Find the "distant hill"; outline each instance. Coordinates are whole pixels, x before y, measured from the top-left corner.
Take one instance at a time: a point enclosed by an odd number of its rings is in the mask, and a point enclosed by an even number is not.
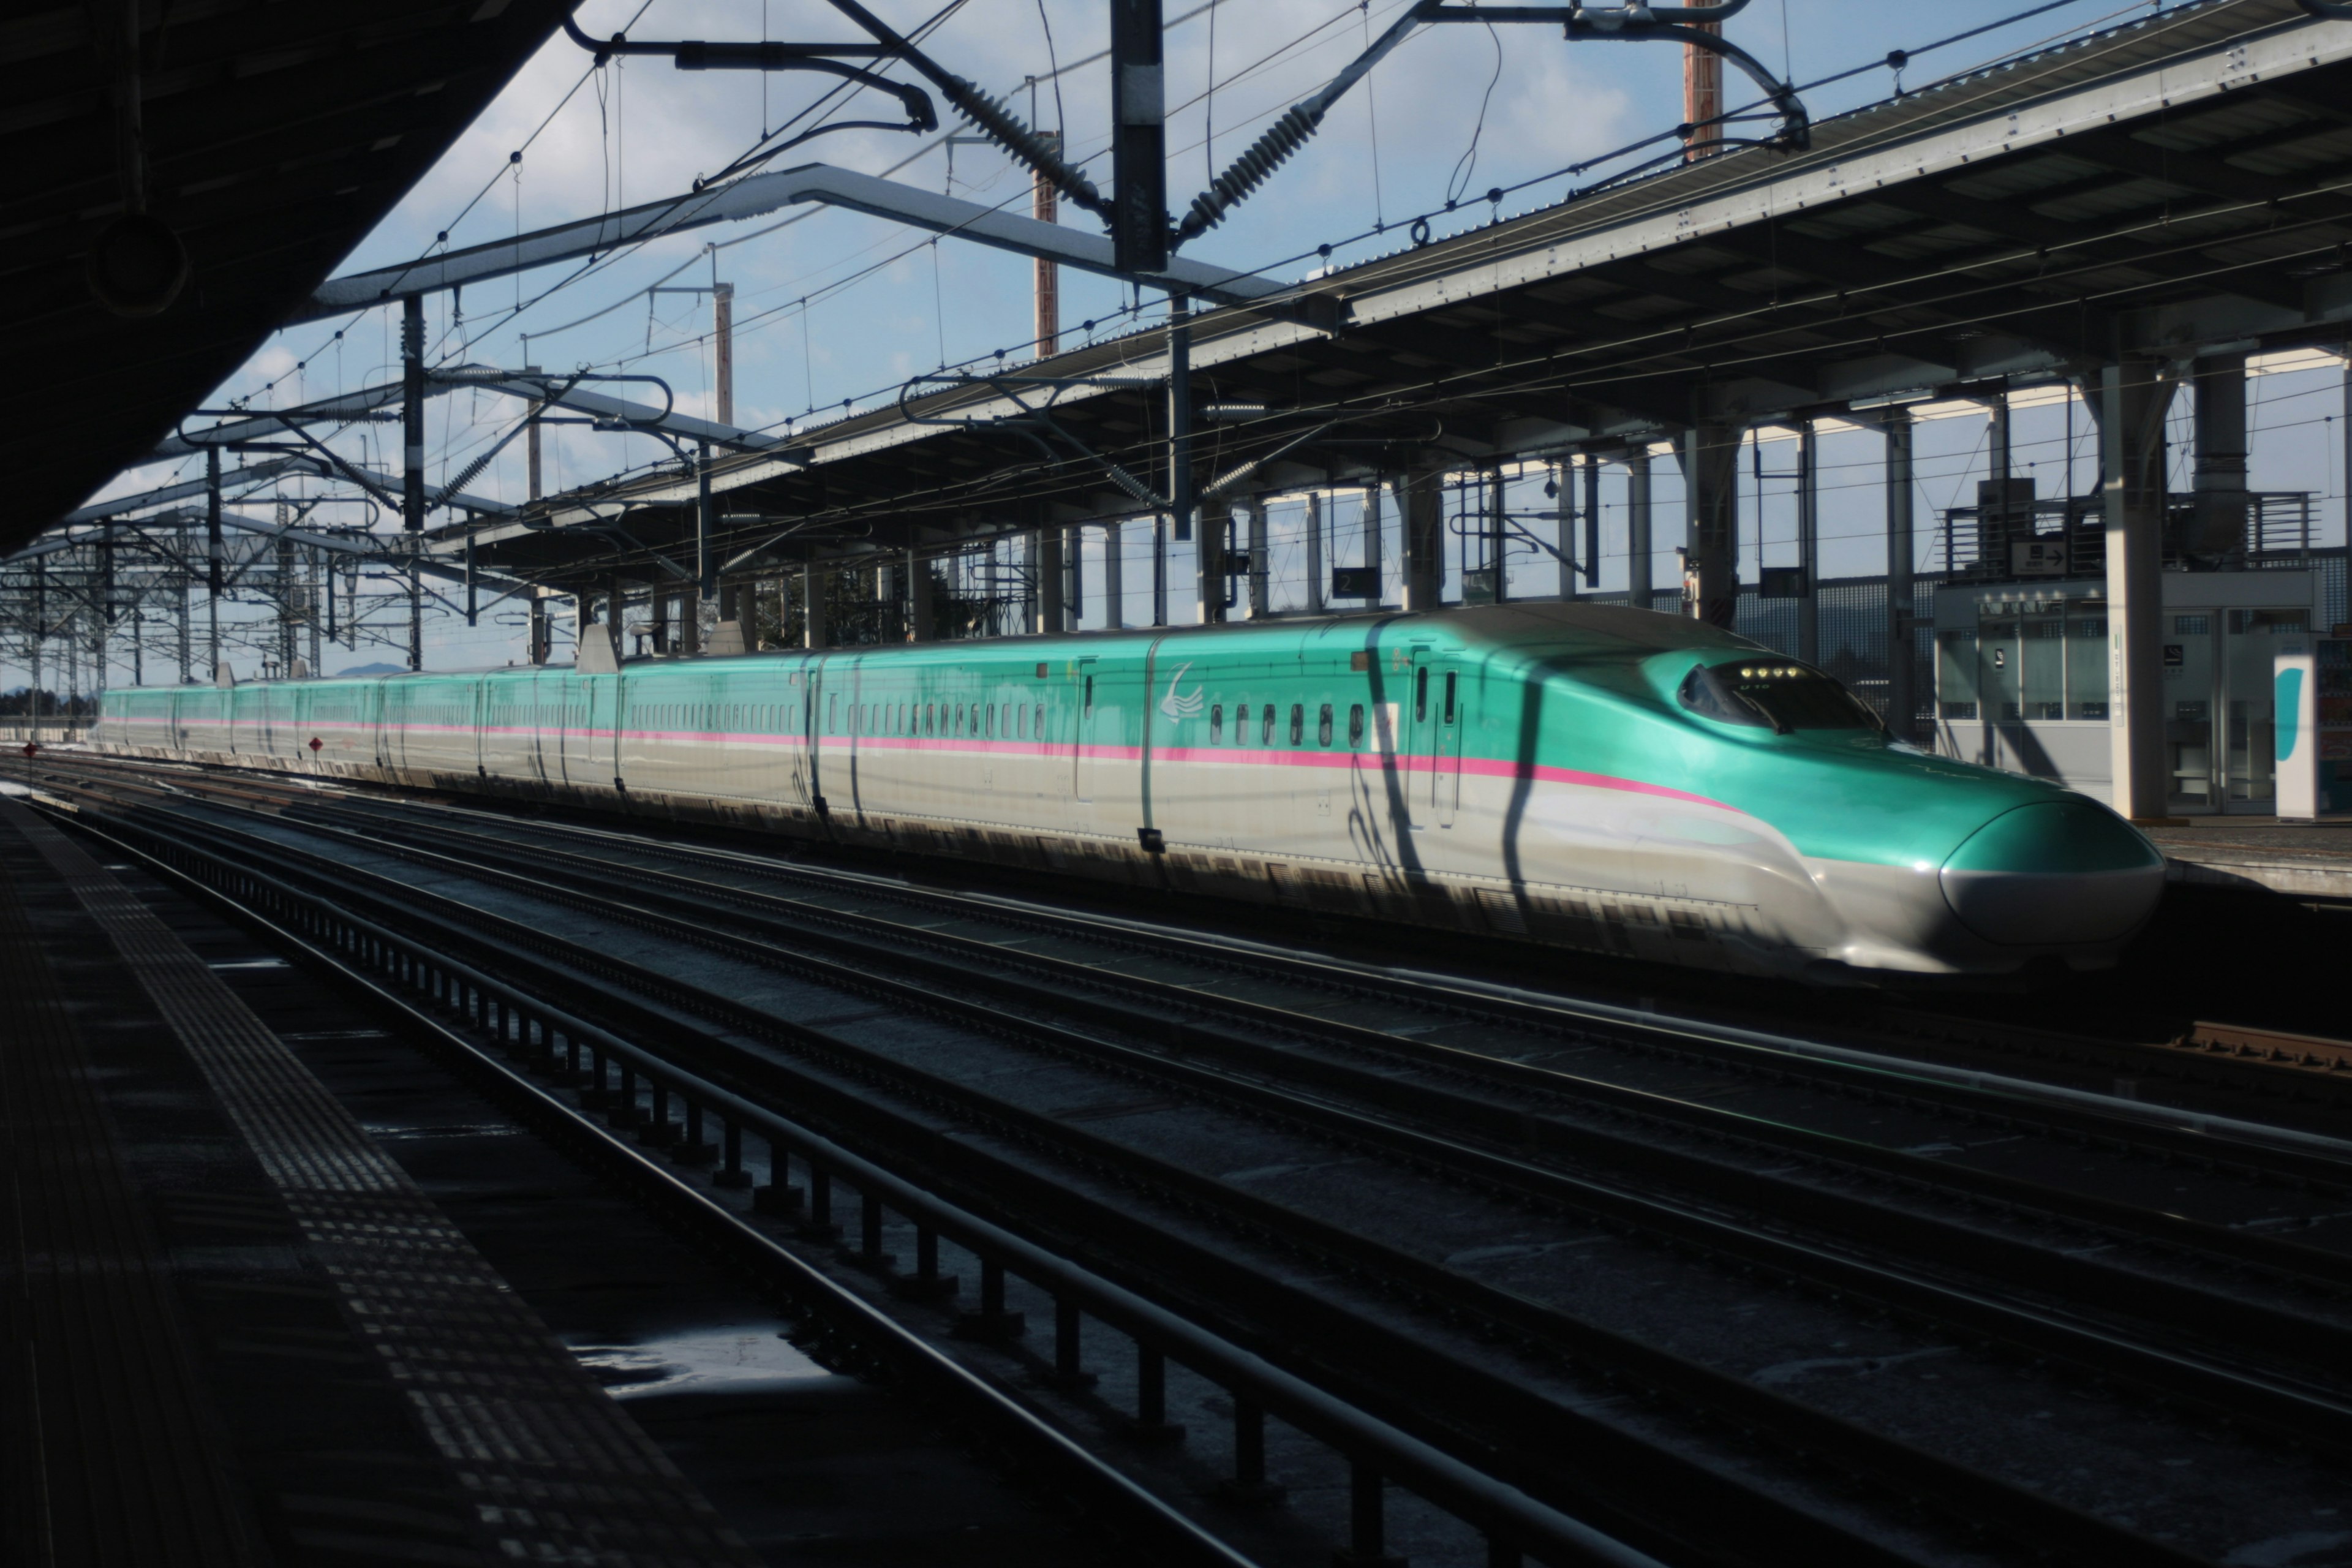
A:
[[[348,668],[337,672],[337,676],[364,676],[405,673],[405,666],[388,663],[374,663],[366,665]]]

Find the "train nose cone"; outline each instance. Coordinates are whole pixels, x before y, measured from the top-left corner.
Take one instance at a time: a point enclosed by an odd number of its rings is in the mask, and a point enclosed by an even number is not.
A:
[[[2088,799],[2021,805],[1987,823],[1951,855],[1939,873],[1944,896],[1961,921],[1979,936],[2000,944],[2039,945],[2112,941],[2130,933],[2151,911],[2163,888],[2162,856],[2147,839],[2114,814]]]

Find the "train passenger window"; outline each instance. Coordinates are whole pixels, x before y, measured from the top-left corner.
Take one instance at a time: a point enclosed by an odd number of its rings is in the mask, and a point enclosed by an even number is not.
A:
[[[1045,738],[1045,734],[1046,713],[1046,707],[1041,703],[1035,706],[1034,720],[1034,737],[1041,742]]]
[[[1234,713],[1234,741],[1236,744],[1246,744],[1250,712],[1248,705],[1241,704],[1236,706]]]
[[[1017,721],[1018,731],[1015,738],[1026,740],[1029,713],[1028,706],[1024,705],[1019,709],[1019,718]]]
[[[1349,743],[1351,749],[1360,749],[1365,736],[1365,707],[1360,704],[1350,704],[1349,728]]]
[[[1427,719],[1429,672],[1425,667],[1415,671],[1415,700],[1414,716],[1417,722]]]
[[[1223,743],[1224,711],[1223,704],[1215,704],[1211,707],[1210,715],[1211,721],[1210,730],[1212,743]]]
[[[1450,725],[1456,721],[1456,694],[1457,672],[1448,671],[1444,678],[1443,700],[1443,722]]]
[[[1090,674],[1085,677],[1083,704],[1083,710],[1086,716],[1090,716],[1094,702],[1094,677]]]
[[[1293,704],[1290,710],[1289,723],[1289,744],[1297,746],[1303,743],[1305,724],[1305,710],[1302,704]]]
[[[1276,707],[1269,702],[1263,710],[1261,723],[1261,744],[1272,745],[1276,721]]]
[[[983,735],[992,738],[996,734],[997,708],[995,704],[986,704]]]
[[[1332,703],[1320,704],[1318,729],[1318,744],[1327,748],[1332,743],[1334,729],[1334,711]]]
[[[924,728],[926,733],[937,733],[935,705],[927,703],[924,707]]]

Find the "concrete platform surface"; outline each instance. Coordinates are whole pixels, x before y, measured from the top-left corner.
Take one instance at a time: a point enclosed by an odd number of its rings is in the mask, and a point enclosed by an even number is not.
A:
[[[2187,883],[2266,890],[2293,898],[2352,900],[2352,820],[2286,821],[2272,816],[2194,816],[2182,825],[2147,829],[2167,858],[2169,879]]]
[[[0,803],[0,1112],[10,1144],[0,1318],[9,1352],[0,1372],[0,1559],[21,1565],[555,1562],[744,1568],[759,1560],[680,1470],[399,1165],[207,963],[79,846],[16,801]]]

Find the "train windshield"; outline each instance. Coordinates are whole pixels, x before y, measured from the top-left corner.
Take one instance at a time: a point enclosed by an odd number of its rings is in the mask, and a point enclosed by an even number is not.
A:
[[[1679,700],[1688,710],[1720,722],[1771,729],[1781,734],[1801,730],[1877,730],[1882,727],[1875,712],[1831,678],[1798,664],[1769,660],[1693,668],[1680,687]]]

